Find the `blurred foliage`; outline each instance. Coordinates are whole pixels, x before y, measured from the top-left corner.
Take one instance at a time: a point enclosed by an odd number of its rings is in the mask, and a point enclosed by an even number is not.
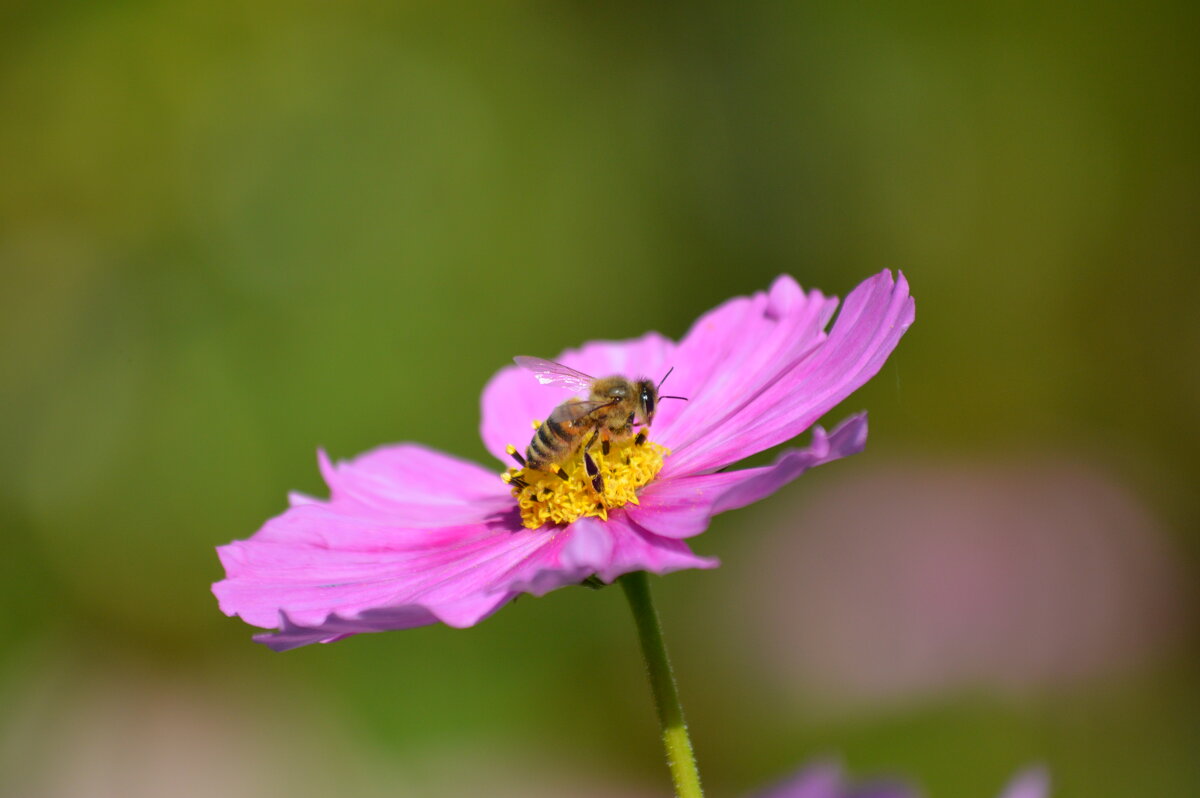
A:
[[[211,547],[248,534],[283,507],[288,489],[322,493],[313,449],[344,458],[388,440],[415,440],[481,461],[477,397],[488,376],[518,352],[549,356],[587,339],[631,337],[651,328],[679,337],[697,314],[731,295],[761,289],[780,271],[839,295],[882,267],[904,268],[919,302],[917,323],[881,376],[845,404],[872,411],[872,452],[989,456],[1045,449],[1079,451],[1116,471],[1165,522],[1193,581],[1200,530],[1194,415],[1200,407],[1200,225],[1200,111],[1194,3],[794,4],[397,4],[25,3],[0,9],[0,409],[6,456],[0,464],[0,516],[8,552],[0,561],[0,697],[26,693],[44,655],[121,671],[130,658],[178,678],[226,682],[334,708],[355,740],[390,759],[497,737],[526,749],[531,762],[565,760],[663,782],[632,632],[617,594],[570,590],[518,602],[472,631],[429,628],[274,655],[249,643],[249,629],[220,615],[206,585],[222,575]],[[1046,760],[1066,795],[1195,795],[1196,652],[1185,644],[1140,672],[1015,704],[994,697],[949,695],[937,702],[834,719],[779,704],[727,633],[738,625],[739,574],[725,570],[656,581],[707,779],[719,794],[738,794],[818,752],[842,752],[856,772],[906,772],[939,795],[989,795],[1019,763]],[[734,564],[755,532],[753,512],[719,519],[695,547]],[[784,491],[781,502],[821,488],[819,473]]]

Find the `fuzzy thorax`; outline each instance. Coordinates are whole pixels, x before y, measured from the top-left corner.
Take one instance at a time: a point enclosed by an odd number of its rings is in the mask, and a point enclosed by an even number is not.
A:
[[[568,524],[583,516],[595,516],[607,520],[608,511],[629,503],[638,504],[637,491],[654,479],[663,466],[663,458],[671,452],[664,447],[647,440],[643,432],[622,441],[611,441],[607,456],[597,443],[589,451],[603,480],[603,491],[597,491],[584,463],[582,447],[554,470],[542,470],[525,467],[520,469],[511,468],[500,477],[512,487],[512,494],[518,501],[524,527],[536,529],[546,524]]]

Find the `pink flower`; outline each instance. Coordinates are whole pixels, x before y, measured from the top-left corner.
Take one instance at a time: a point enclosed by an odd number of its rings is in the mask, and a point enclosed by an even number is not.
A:
[[[787,694],[804,702],[817,699],[827,708],[927,700],[936,695],[980,691],[1040,695],[1048,689],[1091,682],[1128,671],[1160,655],[1186,635],[1194,587],[1185,574],[1185,558],[1149,506],[1099,462],[1035,451],[993,462],[975,458],[915,461],[911,457],[849,470],[823,483],[821,493],[789,508],[784,496],[774,506],[780,523],[760,523],[753,552],[745,553],[747,583],[735,588],[760,647],[757,652]]]
[[[866,414],[853,415],[828,433],[816,426],[810,446],[785,452],[770,466],[727,472],[724,467],[797,436],[877,372],[913,320],[914,305],[905,280],[885,271],[860,284],[847,298],[831,330],[825,332],[838,302],[815,291],[805,293],[789,275],[778,278],[767,293],[731,299],[700,318],[679,344],[655,333],[622,342],[593,342],[557,357],[562,364],[591,375],[662,376],[673,366],[669,391],[690,401],[661,402],[647,443],[624,440],[602,462],[606,483],[603,501],[583,479],[577,453],[573,469],[564,464],[563,482],[541,471],[523,473],[559,500],[557,523],[540,524],[542,505],[522,492],[520,479],[508,485],[493,471],[411,443],[381,447],[348,462],[332,463],[322,451],[318,463],[332,494],[327,502],[293,494],[290,509],[267,522],[252,538],[217,548],[227,576],[212,587],[223,611],[256,626],[279,630],[255,637],[277,651],[365,632],[414,627],[440,621],[455,627],[471,627],[523,591],[537,595],[593,577],[609,583],[624,573],[641,570],[662,574],[680,569],[716,567],[717,561],[694,554],[684,540],[704,531],[713,515],[765,498],[808,468],[859,452],[866,440]],[[530,421],[547,417],[570,394],[542,384],[531,373],[510,365],[495,375],[483,391],[481,433],[488,450],[509,465],[508,445],[523,451],[532,434]]]
[[[841,768],[833,763],[816,763],[764,792],[757,793],[752,798],[918,798],[919,793],[907,787],[898,784],[881,782],[853,787],[847,786]],[[1049,782],[1046,772],[1040,768],[1031,768],[1017,774],[1001,794],[1000,798],[1046,798],[1049,794]]]
[[[841,767],[833,762],[817,762],[806,767],[801,771],[763,791],[754,793],[750,798],[918,798],[917,793],[902,784],[891,782],[875,782],[852,787],[848,786]]]

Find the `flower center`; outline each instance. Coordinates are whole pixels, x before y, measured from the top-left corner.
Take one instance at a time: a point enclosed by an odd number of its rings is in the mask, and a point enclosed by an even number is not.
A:
[[[663,465],[663,458],[671,452],[665,447],[647,440],[643,431],[626,439],[609,441],[606,454],[602,444],[597,442],[585,453],[582,445],[564,462],[544,470],[525,467],[520,469],[510,468],[501,477],[512,489],[512,495],[517,499],[524,527],[536,529],[546,524],[568,524],[583,516],[596,516],[606,520],[608,511],[629,503],[638,504],[637,491],[655,478]]]

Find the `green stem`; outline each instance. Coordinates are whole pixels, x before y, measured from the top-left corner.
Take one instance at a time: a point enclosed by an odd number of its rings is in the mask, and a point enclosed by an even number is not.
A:
[[[639,571],[627,574],[619,578],[635,619],[642,651],[654,697],[668,764],[674,784],[677,798],[703,798],[699,775],[690,739],[686,727],[674,677],[669,661],[658,618],[650,593],[647,573]]]

